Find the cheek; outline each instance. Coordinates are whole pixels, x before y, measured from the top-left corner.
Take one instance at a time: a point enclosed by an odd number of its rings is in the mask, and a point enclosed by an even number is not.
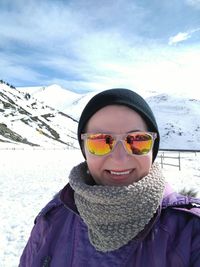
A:
[[[140,169],[143,174],[146,175],[148,174],[152,165],[152,155],[146,155],[148,156],[142,157],[139,159],[140,163],[139,166],[140,164]]]
[[[100,170],[103,164],[103,162],[102,158],[94,156],[95,155],[92,155],[86,151],[86,159],[89,170],[91,174],[93,173],[98,174],[96,173],[100,172]]]
[[[89,155],[87,151],[86,154],[86,158],[88,169],[90,173],[90,174],[93,178],[97,185],[98,184],[102,184],[101,179],[102,181],[103,174],[104,158],[94,156],[90,154]]]

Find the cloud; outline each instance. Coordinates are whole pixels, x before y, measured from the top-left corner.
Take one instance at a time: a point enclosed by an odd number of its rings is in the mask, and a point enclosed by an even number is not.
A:
[[[193,7],[197,9],[200,9],[200,0],[186,0],[186,2],[188,5]]]
[[[181,32],[176,35],[169,38],[169,42],[168,43],[169,45],[173,45],[186,40],[190,38],[191,37],[190,33],[185,32]]]
[[[16,83],[20,84],[25,83],[29,84],[31,80],[32,83],[37,83],[44,78],[43,75],[33,69],[33,68],[23,64],[23,61],[20,65],[20,60],[16,57],[21,58],[17,55],[13,60],[13,56],[9,57],[3,53],[0,53],[0,63],[1,61],[0,67],[1,79],[11,83],[11,84],[16,85]]]
[[[104,71],[100,69],[101,61],[108,61],[119,60],[127,46],[124,36],[128,30],[125,31],[126,19],[126,13],[131,11],[120,1],[116,1],[123,11],[120,16],[120,9],[115,9],[113,5],[109,5],[106,7],[92,5],[93,1],[88,4],[89,13],[86,6],[76,6],[52,6],[51,4],[47,6],[47,2],[42,2],[39,9],[33,1],[26,9],[24,5],[16,8],[14,13],[9,10],[1,10],[0,22],[5,26],[0,29],[1,38],[0,45],[3,49],[4,53],[8,55],[8,59],[5,63],[1,73],[9,78],[8,72],[10,71],[10,61],[14,65],[24,66],[24,70],[28,69],[33,71],[35,75],[30,79],[29,83],[35,83],[36,72],[38,78],[42,78],[48,82],[53,79],[49,78],[45,79],[45,75],[39,75],[41,73],[49,71],[49,76],[55,76],[55,79],[63,81],[64,79],[76,82],[82,79],[82,83],[86,84],[97,76],[101,76]],[[132,42],[136,43],[140,39],[134,33],[132,37]],[[133,17],[135,21],[142,15],[142,11]],[[16,82],[20,82],[19,75],[16,70]],[[13,24],[10,18],[18,23]],[[14,77],[14,67],[11,71]],[[26,75],[25,83],[28,77],[32,75]],[[111,10],[112,12],[114,16],[110,16]],[[116,21],[118,25],[112,24]],[[111,24],[106,26],[107,22]],[[16,10],[21,10],[17,13]]]
[[[193,20],[197,21],[197,14],[191,18],[193,8],[182,9],[186,15],[184,21],[179,13],[179,1],[172,2],[160,1],[158,5],[155,0],[148,7],[143,1],[121,0],[83,1],[75,0],[71,1],[57,0],[53,1],[47,0],[42,1],[36,0],[19,0],[14,1],[8,0],[1,0],[0,5],[0,61],[0,72],[4,79],[16,86],[25,85],[41,85],[57,83],[70,89],[78,90],[80,88],[87,90],[102,89],[110,87],[123,86],[134,88],[155,88],[161,87],[166,89],[176,84],[180,89],[182,81],[176,82],[174,72],[178,78],[183,80],[179,74],[185,69],[183,65],[188,64],[189,58],[180,64],[179,55],[187,53],[181,49],[177,50],[175,44],[187,44],[186,40],[192,39],[194,32],[199,30],[198,26],[193,27]],[[186,28],[196,29],[192,31],[179,31]],[[173,37],[172,30],[180,33]],[[172,36],[170,40],[167,45],[167,36]],[[199,47],[194,46],[194,51],[198,51]]]
[[[125,5],[123,0],[109,1],[94,2],[90,0],[82,2],[77,0],[71,1],[37,1],[29,0],[29,4],[27,6],[26,1],[22,0],[23,1],[15,1],[13,8],[7,8],[1,9],[0,21],[3,26],[0,30],[4,37],[6,37],[10,40],[18,40],[35,44],[40,44],[50,42],[69,41],[71,37],[81,41],[81,38],[93,32],[100,32],[111,29],[111,32],[115,30],[126,33],[130,30],[126,27],[132,24],[132,30],[136,31],[137,30],[143,16],[143,9],[136,6],[129,1]],[[13,23],[14,20],[17,23]]]
[[[156,90],[165,92],[169,92],[197,94],[193,91],[197,90],[200,83],[200,79],[198,71],[199,70],[200,54],[200,48],[179,48],[178,52],[170,47],[167,48],[163,46],[158,47],[156,46],[152,46],[145,49],[140,47],[132,49],[126,45],[126,50],[123,55],[124,59],[114,57],[114,59],[110,57],[98,58],[92,63],[95,65],[83,64],[78,72],[82,71],[83,75],[78,81],[76,78],[70,80],[64,79],[55,79],[53,76],[49,83],[57,83],[66,86],[66,88],[75,90],[79,89],[84,90],[101,90],[114,87],[125,87],[134,89],[142,94],[143,90]]]
[[[21,6],[20,11],[18,10],[20,6],[14,10],[1,10],[0,22],[3,26],[0,30],[1,36],[5,39],[7,39],[8,44],[12,45],[12,41],[16,41],[21,42],[27,45],[34,47],[45,45],[49,47],[56,43],[62,42],[72,35],[79,33],[79,27],[77,33],[76,20],[76,16],[71,13],[69,9],[64,9],[59,6],[53,5],[51,1],[45,1],[38,5],[37,1],[31,1],[30,0],[31,4]]]
[[[180,32],[176,35],[169,38],[168,44],[171,45],[176,45],[176,44],[187,40],[191,38],[193,33],[200,31],[200,28],[196,28],[198,29],[194,29],[187,32]]]

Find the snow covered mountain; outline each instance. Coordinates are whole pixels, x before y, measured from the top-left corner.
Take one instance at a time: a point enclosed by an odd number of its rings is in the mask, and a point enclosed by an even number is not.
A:
[[[159,94],[154,96],[146,98],[152,108],[155,114],[161,133],[161,148],[185,149],[192,150],[200,150],[200,100],[192,98],[187,98],[179,96],[164,94]]]
[[[45,147],[57,147],[68,148],[79,147],[76,138],[76,133],[77,121],[68,115],[51,107],[44,103],[39,101],[27,92],[22,92],[5,84],[1,83],[0,86],[0,147],[21,146],[26,146],[28,145],[38,147],[38,146]]]
[[[96,92],[92,92],[80,94],[65,89],[57,85],[53,85],[45,87],[31,87],[14,89],[0,83],[0,148],[4,141],[4,146],[12,141],[12,144],[21,143],[32,145],[47,146],[78,147],[76,136],[77,122],[79,119],[81,112],[85,105]],[[160,129],[161,137],[161,148],[170,149],[179,149],[200,150],[200,99],[175,95],[153,91],[144,92],[137,92],[144,97],[150,105],[154,112]],[[11,138],[5,129],[10,129],[13,133]]]
[[[32,96],[39,101],[44,103],[56,109],[66,113],[71,116],[77,120],[79,120],[80,114],[82,110],[91,97],[97,93],[93,92],[84,94],[79,94],[63,88],[62,87],[55,84],[55,85],[48,86],[44,87],[20,87],[17,89],[21,92],[28,93]]]

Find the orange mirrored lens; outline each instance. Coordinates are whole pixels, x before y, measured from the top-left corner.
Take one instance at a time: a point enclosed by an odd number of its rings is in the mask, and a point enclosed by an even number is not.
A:
[[[132,133],[134,134],[129,134],[126,139],[125,144],[127,151],[132,154],[139,155],[144,155],[148,153],[151,150],[153,142],[153,139],[151,135],[143,133],[144,134],[137,134]]]
[[[105,155],[109,153],[110,153],[113,148],[114,144],[114,139],[111,135],[105,134],[91,134],[87,139],[87,143],[86,141],[88,151],[93,154],[96,155]]]

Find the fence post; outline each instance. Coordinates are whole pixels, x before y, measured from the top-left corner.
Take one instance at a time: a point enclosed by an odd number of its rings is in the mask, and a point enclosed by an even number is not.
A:
[[[180,150],[179,152],[179,158],[178,156],[179,162],[179,172],[181,169],[181,163]]]

